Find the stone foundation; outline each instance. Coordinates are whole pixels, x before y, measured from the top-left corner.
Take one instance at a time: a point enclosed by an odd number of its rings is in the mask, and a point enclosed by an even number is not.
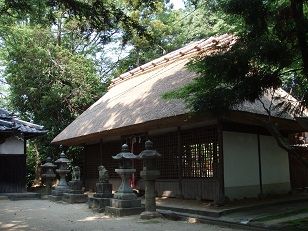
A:
[[[141,207],[141,199],[127,200],[115,199],[111,199],[111,206],[117,208],[130,208]]]
[[[88,204],[89,208],[93,210],[94,212],[98,212],[101,213],[105,211],[105,207],[108,206],[110,206],[111,202],[109,201],[112,199],[108,198],[101,198],[93,197],[89,197],[88,200]]]
[[[84,203],[88,201],[88,196],[86,194],[82,194],[68,193],[64,193],[62,197],[62,200],[65,202],[73,204],[74,203]]]
[[[105,213],[112,216],[119,217],[133,215],[139,215],[142,211],[143,213],[144,209],[143,207],[129,208],[118,208],[107,206],[105,208]]]
[[[144,207],[141,207],[141,199],[128,200],[114,199],[114,198],[110,200],[111,204],[110,206],[106,206],[105,211],[105,213],[114,216],[119,217],[124,216],[135,215],[139,214],[144,211]]]
[[[62,200],[62,195],[48,195],[48,199],[51,201],[55,201],[54,202]]]
[[[112,184],[108,183],[104,183],[98,182],[100,183],[96,183],[96,192],[93,196],[88,199],[88,204],[90,209],[91,208],[94,212],[98,212],[100,213],[105,211],[105,207],[111,205],[111,201],[110,201],[113,196],[112,191]]]

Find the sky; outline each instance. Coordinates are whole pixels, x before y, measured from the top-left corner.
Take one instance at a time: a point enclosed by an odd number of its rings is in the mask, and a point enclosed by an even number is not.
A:
[[[171,0],[170,2],[174,5],[174,9],[176,10],[182,8],[184,8],[184,1],[182,0]]]

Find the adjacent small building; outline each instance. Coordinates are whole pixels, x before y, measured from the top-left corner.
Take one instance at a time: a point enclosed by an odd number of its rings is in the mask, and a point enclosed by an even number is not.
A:
[[[14,114],[0,108],[0,193],[17,193],[26,191],[26,154],[27,140],[38,136],[43,135],[47,132],[43,127],[35,124],[18,119]]]
[[[237,41],[233,35],[224,35],[195,42],[125,73],[113,80],[107,92],[58,135],[52,140],[54,144],[84,146],[82,170],[86,188],[94,190],[98,175],[97,166],[104,165],[110,173],[111,180],[116,190],[119,180],[114,172],[118,164],[110,157],[119,152],[122,144],[127,143],[132,153],[139,154],[144,148],[144,142],[148,139],[154,142],[154,147],[162,156],[159,161],[161,176],[156,182],[156,187],[158,195],[162,196],[212,200],[216,202],[222,201],[227,197],[231,199],[247,197],[256,197],[260,194],[288,193],[291,189],[290,169],[288,152],[279,147],[275,139],[264,127],[264,122],[268,120],[268,115],[266,111],[279,103],[271,94],[265,94],[262,98],[262,102],[245,102],[226,114],[216,116],[210,113],[196,114],[190,112],[181,100],[165,100],[161,97],[166,93],[183,86],[191,81],[196,77],[196,73],[187,69],[186,65],[192,58],[207,55],[227,49]],[[290,114],[281,113],[278,109],[274,109],[272,119],[282,134],[286,136],[301,130]],[[143,188],[143,182],[138,174],[141,169],[141,161],[135,161],[135,167],[137,171],[132,183],[138,188]],[[290,100],[297,101],[280,88],[275,92],[275,96],[285,96]]]

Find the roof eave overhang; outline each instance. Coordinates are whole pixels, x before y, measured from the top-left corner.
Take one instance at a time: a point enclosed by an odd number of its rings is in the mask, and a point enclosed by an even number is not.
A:
[[[199,122],[204,121],[208,122],[208,125],[215,124],[220,120],[223,122],[232,122],[241,124],[246,125],[262,126],[262,123],[268,120],[268,116],[264,115],[247,112],[239,111],[231,111],[222,116],[218,117],[214,115],[208,113],[192,114],[186,114],[150,121],[129,126],[112,129],[84,135],[67,139],[59,140],[53,140],[51,144],[57,145],[61,144],[67,146],[80,146],[85,144],[89,142],[98,141],[107,137],[114,136],[118,136],[141,133],[156,129],[166,128],[171,127],[179,127]],[[278,124],[279,129],[289,134],[304,131],[295,120],[286,119],[282,118],[272,117],[271,119],[277,126]]]
[[[59,140],[54,139],[51,143],[55,145],[76,146],[82,145],[88,142],[93,142],[91,141],[103,139],[105,138],[103,137],[118,136],[141,133],[146,132],[152,130],[165,128],[182,126],[200,122],[206,120],[209,125],[217,123],[217,119],[213,116],[208,114],[201,114],[197,115],[191,114],[183,114],[180,115],[149,121],[142,123],[132,125],[98,132],[76,137],[67,139]]]

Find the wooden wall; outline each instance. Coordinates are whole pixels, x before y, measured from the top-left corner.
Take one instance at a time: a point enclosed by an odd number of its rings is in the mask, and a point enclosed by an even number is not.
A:
[[[0,154],[0,193],[8,193],[25,192],[26,190],[26,156],[23,154]]]
[[[112,156],[119,152],[120,152],[121,144],[119,140],[115,142],[105,143],[99,143],[85,146],[84,155],[85,155],[84,162],[85,171],[84,173],[85,181],[85,185],[86,189],[90,189],[95,190],[95,185],[98,178],[98,166],[104,165],[109,172],[109,176],[112,178],[118,178],[118,175],[114,171],[115,168],[117,168],[118,164],[115,160],[112,159]]]
[[[203,199],[214,200],[217,198],[218,186],[217,161],[219,149],[218,135],[216,126],[210,126],[201,128],[172,132],[150,137],[140,135],[136,136],[133,149],[135,155],[144,149],[144,141],[149,138],[154,143],[154,147],[162,156],[158,161],[158,167],[161,172],[161,177],[157,180],[156,185],[157,191],[159,196],[182,197],[189,199]],[[121,143],[130,142],[133,136],[122,138],[122,141],[107,143],[103,143],[86,146],[85,152],[86,180],[86,186],[95,190],[95,183],[98,177],[97,167],[101,164],[105,166],[109,172],[111,178],[119,177],[114,173],[114,169],[117,168],[117,162],[110,157],[120,152]],[[136,184],[140,189],[144,189],[142,181],[139,177],[139,172],[141,169],[141,161],[136,161],[135,166],[137,168],[136,179]]]
[[[292,189],[304,189],[308,187],[308,170],[307,166],[304,165],[302,161],[290,153],[289,155],[290,171],[290,177]],[[308,151],[304,149],[298,148],[297,152],[307,163],[308,161]]]

